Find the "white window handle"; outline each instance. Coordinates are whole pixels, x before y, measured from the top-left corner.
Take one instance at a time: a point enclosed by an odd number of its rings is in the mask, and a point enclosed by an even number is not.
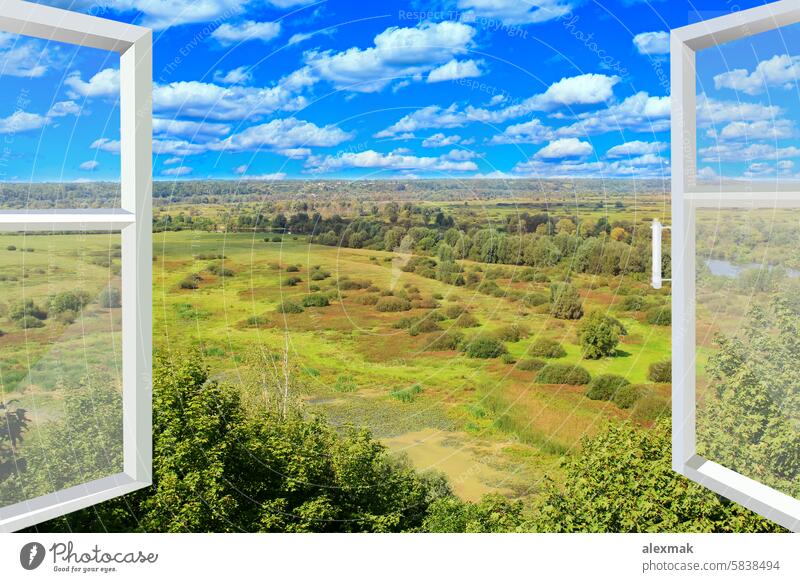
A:
[[[655,218],[652,222],[652,277],[651,284],[654,289],[661,289],[663,281],[671,281],[671,279],[662,279],[662,233],[664,229],[668,230],[671,228],[663,225]]]

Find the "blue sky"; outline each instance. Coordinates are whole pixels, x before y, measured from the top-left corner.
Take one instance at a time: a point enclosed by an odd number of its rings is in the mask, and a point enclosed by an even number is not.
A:
[[[154,27],[154,176],[158,179],[248,178],[252,179],[548,177],[655,178],[669,175],[669,73],[667,31],[702,17],[720,15],[727,4],[720,0],[706,2],[615,0],[455,0],[423,2],[264,0],[245,2],[226,0],[114,0],[104,3],[66,0],[46,3]],[[0,106],[0,181],[70,181],[119,179],[118,57],[110,53],[0,34],[0,74],[4,91]],[[794,29],[714,50],[699,57],[698,138],[701,174],[708,179],[724,176],[795,176],[800,150],[795,147],[800,48],[792,52]],[[736,5],[744,9],[764,2],[741,0]]]

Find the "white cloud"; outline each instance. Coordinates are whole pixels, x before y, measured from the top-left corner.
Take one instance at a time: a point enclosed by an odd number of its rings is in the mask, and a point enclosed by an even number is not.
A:
[[[9,116],[4,118],[0,118],[0,134],[12,134],[39,129],[48,123],[48,119],[44,116],[37,114],[17,110]]]
[[[472,46],[475,29],[459,22],[445,21],[439,23],[424,22],[413,28],[390,27],[374,37],[374,46],[364,49],[353,47],[340,52],[326,51],[311,51],[305,54],[306,62],[318,76],[333,83],[336,87],[358,92],[378,92],[398,78],[422,79],[422,75],[464,53]]]
[[[34,40],[28,40],[9,33],[0,33],[0,74],[7,76],[35,78],[43,76],[54,64],[52,51],[48,50],[42,42]]]
[[[162,163],[165,165],[172,165],[180,162],[184,159],[182,157],[174,156],[176,157],[171,157],[167,159]]]
[[[432,70],[428,75],[427,82],[430,83],[455,80],[463,78],[478,77],[483,74],[479,67],[479,63],[474,60],[458,61],[457,59],[453,59],[443,65]]]
[[[670,96],[651,96],[645,92],[639,92],[603,110],[578,114],[576,123],[558,129],[557,134],[561,136],[581,136],[599,134],[627,129],[637,132],[645,132],[649,133],[667,131],[670,127]]]
[[[195,138],[199,136],[207,136],[224,137],[230,133],[230,126],[222,123],[190,121],[155,117],[152,120],[154,134],[165,134],[177,136],[186,136]]]
[[[365,169],[420,170],[439,171],[448,172],[453,171],[460,172],[477,170],[477,166],[474,162],[465,160],[455,160],[450,157],[453,152],[437,157],[422,157],[395,151],[387,153],[382,153],[371,150],[360,152],[345,152],[336,156],[312,157],[306,163],[306,168],[313,173],[326,173],[342,169],[357,168]]]
[[[215,71],[213,78],[215,82],[226,84],[244,84],[249,83],[252,79],[252,74],[249,68],[245,66],[241,66],[225,72],[220,70]]]
[[[706,163],[735,162],[749,162],[755,160],[774,160],[800,157],[800,148],[794,146],[782,147],[777,147],[773,144],[756,143],[745,146],[733,143],[719,143],[712,146],[701,148],[698,152],[699,159]]]
[[[99,166],[99,162],[95,160],[90,160],[84,162],[79,165],[79,169],[86,171],[91,171],[95,170]]]
[[[520,103],[497,110],[490,110],[471,107],[467,108],[467,113],[470,117],[479,121],[498,123],[511,118],[523,116],[535,111],[548,111],[563,106],[586,105],[596,104],[610,100],[613,96],[613,87],[620,81],[619,77],[593,73],[589,73],[571,77],[565,77],[549,86],[545,92],[528,98]]]
[[[206,143],[191,141],[192,142],[182,139],[153,139],[153,153],[157,155],[168,155],[182,158],[186,156],[194,155],[204,153],[211,147],[212,143]]]
[[[538,119],[533,119],[529,121],[519,124],[508,126],[501,134],[493,136],[489,142],[490,144],[523,143],[535,144],[544,142],[552,139],[554,133],[552,128],[546,126]]]
[[[718,134],[714,128],[707,129],[707,136],[713,139],[730,140],[741,140],[752,141],[762,139],[768,139],[773,140],[790,138],[796,136],[796,131],[793,121],[786,119],[778,119],[774,120],[765,120],[749,122],[743,121],[733,121],[724,126]]]
[[[193,168],[186,166],[179,166],[163,170],[162,175],[169,176],[182,176],[190,174],[193,170]]]
[[[593,154],[593,148],[589,143],[581,141],[575,138],[561,138],[553,141],[535,153],[535,158],[542,159],[581,158]]]
[[[780,107],[773,105],[764,105],[757,103],[719,100],[709,97],[705,94],[698,94],[697,99],[697,123],[701,126],[714,126],[736,121],[743,121],[750,122],[777,119],[784,113]]]
[[[446,109],[436,105],[427,106],[417,110],[405,116],[389,127],[375,134],[375,138],[393,137],[399,134],[408,133],[421,129],[438,128],[449,128],[463,126],[468,122],[467,116],[458,110],[457,104],[453,103]]]
[[[669,163],[658,155],[647,154],[628,160],[620,160],[612,162],[599,161],[589,162],[581,160],[560,160],[556,162],[534,159],[516,164],[512,171],[519,176],[535,176],[539,178],[566,178],[589,177],[624,178],[657,178],[664,179],[669,177]]]
[[[633,41],[636,48],[639,53],[645,55],[660,55],[669,54],[670,50],[669,45],[669,33],[664,31],[659,31],[655,32],[648,32],[640,33],[634,36]]]
[[[800,77],[800,56],[791,56],[787,54],[775,55],[769,59],[759,62],[754,71],[750,72],[745,69],[736,69],[719,74],[714,77],[715,89],[726,88],[742,92],[749,95],[756,95],[762,93],[770,87],[782,87],[786,89],[794,87]]]
[[[657,154],[667,148],[667,143],[657,141],[653,142],[647,142],[636,140],[617,145],[611,148],[606,152],[606,156],[610,158],[615,158],[636,156],[640,156],[650,154]]]
[[[444,147],[454,145],[461,141],[461,137],[458,135],[453,135],[447,136],[443,133],[435,133],[422,141],[422,146],[428,148]]]
[[[89,146],[93,149],[97,149],[111,153],[116,154],[120,153],[120,140],[112,140],[108,138],[103,137],[96,140]]]
[[[302,159],[308,157],[311,153],[311,149],[302,147],[296,147],[294,148],[285,148],[276,150],[276,153],[283,155],[291,159]]]
[[[282,180],[286,178],[287,174],[283,172],[275,172],[273,173],[269,173],[253,175],[249,175],[243,176],[243,179],[250,180],[265,181],[278,180]]]
[[[291,36],[288,42],[289,45],[292,45],[300,43],[312,38],[318,35],[323,35],[330,36],[334,34],[337,30],[336,28],[327,28],[319,30],[305,33],[296,33]]]
[[[47,117],[62,117],[70,115],[79,115],[81,111],[80,107],[73,101],[62,101],[54,103],[47,114]]]
[[[219,142],[210,145],[210,149],[230,151],[256,150],[262,148],[284,150],[291,148],[306,147],[325,147],[337,145],[352,138],[352,134],[332,125],[321,127],[310,122],[293,118],[275,119],[267,123],[252,126]]]
[[[574,4],[572,0],[458,0],[458,7],[464,10],[468,10],[471,15],[477,19],[496,19],[506,25],[541,23],[565,16],[571,12]],[[464,20],[470,19],[470,15],[465,15]]]
[[[234,168],[234,173],[239,174],[243,174],[247,171],[249,166],[247,165],[241,165]]]
[[[93,76],[87,81],[83,81],[79,71],[72,71],[65,80],[65,84],[72,89],[73,95],[69,95],[75,99],[78,95],[86,97],[106,97],[119,95],[119,69],[106,68]]]
[[[244,42],[251,40],[260,40],[266,43],[279,35],[281,30],[281,26],[279,22],[259,22],[247,20],[236,24],[224,23],[214,30],[210,36],[224,46]]]

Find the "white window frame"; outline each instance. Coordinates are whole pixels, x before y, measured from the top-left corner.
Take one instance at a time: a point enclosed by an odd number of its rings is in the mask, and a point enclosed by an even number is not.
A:
[[[0,532],[17,530],[149,486],[152,479],[152,217],[152,31],[146,28],[41,5],[14,0],[0,0],[0,31],[116,52],[120,54],[121,207],[112,209],[26,210],[0,211],[0,231],[59,231],[104,230],[121,232],[122,259],[122,365],[124,466],[122,472],[46,495],[0,508]]]
[[[696,453],[695,324],[695,211],[700,208],[770,208],[800,208],[800,191],[795,184],[744,182],[721,182],[712,186],[698,183],[696,177],[696,51],[800,22],[800,3],[796,0],[782,0],[774,3],[671,30],[671,138],[672,240],[672,347],[672,466],[675,471],[712,490],[795,532],[800,531],[800,500],[794,498],[700,456]]]

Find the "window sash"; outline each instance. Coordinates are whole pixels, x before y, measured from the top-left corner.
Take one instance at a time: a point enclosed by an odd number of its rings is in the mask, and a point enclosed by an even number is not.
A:
[[[123,472],[32,499],[0,508],[0,532],[17,530],[149,486],[152,478],[152,216],[152,33],[150,29],[33,3],[5,0],[0,18],[0,30],[18,34],[108,50],[120,53],[121,208],[106,209],[0,210],[0,231],[43,231],[120,230],[122,249],[122,380],[123,402]]]

